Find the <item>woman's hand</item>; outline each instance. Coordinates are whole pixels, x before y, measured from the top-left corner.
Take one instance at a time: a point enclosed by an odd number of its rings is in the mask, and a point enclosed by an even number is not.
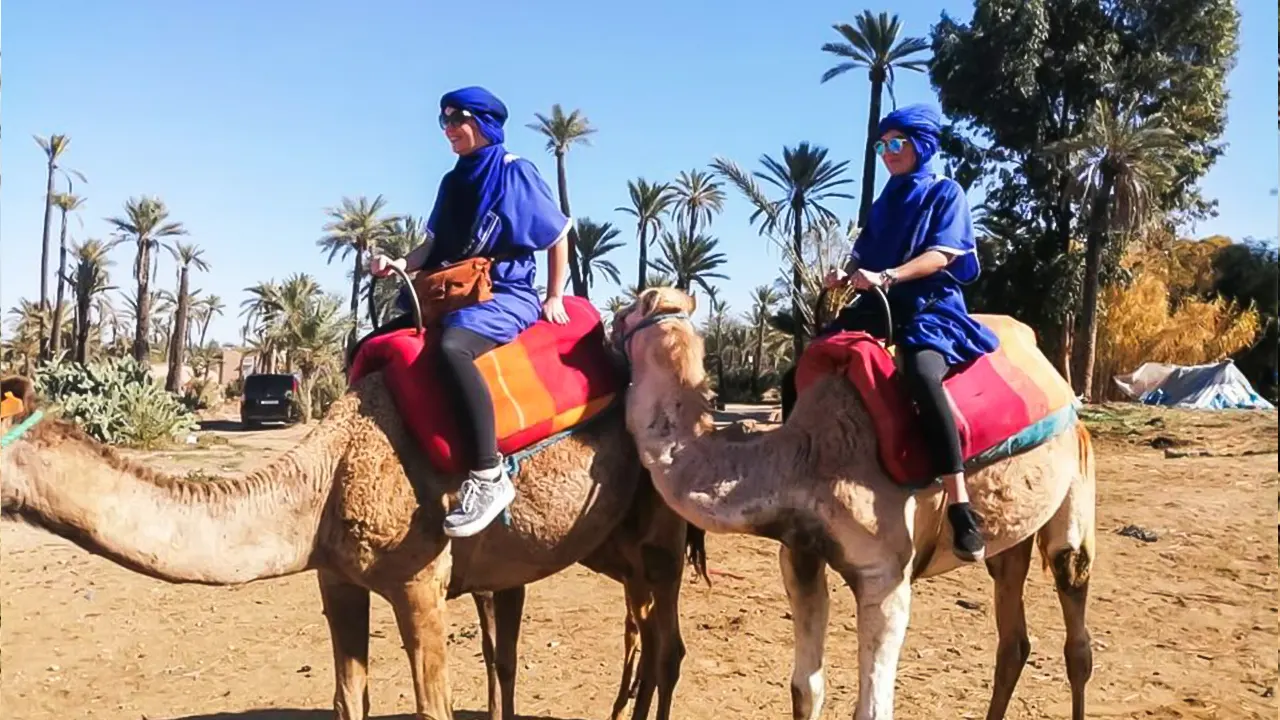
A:
[[[561,295],[551,295],[549,294],[543,303],[543,317],[553,323],[562,325],[568,323],[569,319],[564,307],[563,301]]]
[[[401,271],[405,271],[406,265],[404,258],[393,260],[382,254],[377,254],[370,260],[370,273],[376,278],[382,278],[390,275],[393,267],[399,268]]]
[[[880,273],[868,271],[864,269],[859,269],[851,275],[851,283],[855,290],[862,291],[883,286],[882,278]]]
[[[839,288],[844,286],[849,282],[850,276],[843,269],[837,268],[833,268],[828,272],[824,278],[824,287],[829,290]]]

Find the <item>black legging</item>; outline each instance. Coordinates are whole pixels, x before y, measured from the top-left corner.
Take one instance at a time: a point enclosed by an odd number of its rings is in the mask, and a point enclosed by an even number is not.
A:
[[[902,356],[902,373],[910,395],[919,410],[922,431],[937,475],[959,473],[963,471],[963,460],[956,422],[942,385],[949,368],[943,356],[935,350],[897,347]],[[868,299],[844,309],[820,334],[838,330],[851,331],[861,330],[880,338],[886,337],[885,317],[879,305],[875,305]],[[795,384],[795,367],[785,373],[782,379],[781,397],[783,420],[789,417],[797,399]],[[899,324],[895,322],[895,336]]]
[[[498,343],[464,328],[450,327],[442,330],[438,345],[444,384],[452,390],[454,406],[465,428],[470,428],[469,438],[472,442],[473,469],[484,470],[497,467],[501,460],[497,445],[493,403],[486,382],[474,362],[477,357],[497,347]],[[415,326],[411,313],[393,318],[359,341],[348,359],[348,368],[364,342],[379,335]]]

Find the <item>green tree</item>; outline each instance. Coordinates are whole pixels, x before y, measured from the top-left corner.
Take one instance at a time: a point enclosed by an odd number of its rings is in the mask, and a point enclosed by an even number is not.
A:
[[[49,310],[48,286],[51,222],[52,209],[55,205],[54,183],[56,174],[60,172],[73,174],[83,182],[87,182],[78,171],[60,168],[59,159],[71,142],[69,136],[62,134],[54,134],[47,137],[33,136],[37,143],[45,153],[47,158],[47,183],[42,228],[43,233],[40,274],[40,307]],[[42,323],[46,320],[43,315],[36,319],[41,323],[38,336],[42,354],[46,354],[47,348],[46,326]],[[68,193],[71,193],[71,184],[68,176]]]
[[[835,190],[852,181],[843,177],[848,161],[834,162],[827,159],[828,149],[818,146],[811,146],[806,140],[794,148],[784,147],[781,163],[768,155],[760,157],[765,172],[755,171],[750,176],[730,161],[718,157],[713,163],[714,168],[738,187],[756,208],[751,217],[752,223],[761,218],[762,234],[790,233],[791,246],[785,247],[792,272],[792,316],[797,319],[807,316],[804,306],[805,270],[805,227],[823,219],[835,220],[836,216],[824,203],[835,198],[853,199],[851,195]],[[804,324],[795,321],[792,334],[795,359],[800,357],[807,339]],[[763,179],[782,191],[781,197],[770,201],[752,178]]]
[[[116,230],[117,238],[110,243],[111,247],[123,242],[132,242],[136,248],[134,271],[137,289],[134,301],[135,330],[132,351],[134,358],[145,365],[150,363],[150,328],[152,292],[150,286],[153,256],[158,254],[159,249],[166,246],[164,239],[188,234],[182,223],[169,220],[169,212],[164,203],[157,198],[143,196],[126,200],[125,215],[106,219]]]
[[[209,266],[203,257],[203,250],[194,244],[178,242],[175,246],[168,249],[179,267],[178,290],[169,350],[168,367],[165,389],[170,392],[178,392],[180,388],[181,371],[185,358],[185,352],[189,343],[188,338],[188,319],[191,302],[191,294],[189,284],[190,271],[193,267],[198,270],[208,272]]]
[[[327,263],[331,263],[338,256],[345,260],[348,256],[355,255],[351,272],[352,284],[349,309],[351,326],[348,338],[348,350],[354,349],[359,329],[359,301],[365,266],[365,257],[378,249],[395,229],[395,218],[381,215],[387,201],[380,194],[371,202],[363,195],[354,201],[344,196],[340,207],[325,209],[331,219],[323,228],[326,233],[316,244],[328,253]],[[376,312],[373,296],[369,295],[369,313],[372,318]]]
[[[99,239],[90,238],[72,248],[76,261],[73,274],[67,278],[75,300],[75,324],[74,361],[81,364],[87,363],[91,324],[90,315],[95,299],[105,299],[105,292],[116,288],[110,284],[108,269],[113,263],[108,256],[108,246]],[[100,311],[99,316],[101,322],[103,316]]]
[[[755,288],[752,295],[752,308],[750,319],[752,324],[754,351],[752,355],[752,379],[751,386],[753,395],[758,396],[761,391],[759,384],[762,372],[762,365],[765,352],[765,341],[770,319],[776,305],[783,299],[772,286],[762,285]]]
[[[705,235],[690,237],[682,231],[677,237],[665,231],[658,242],[663,256],[652,264],[653,269],[674,277],[674,287],[687,293],[695,283],[710,294],[711,288],[709,278],[728,279],[723,274],[714,271],[726,262],[724,254],[716,251],[719,241]]]
[[[61,313],[64,306],[64,293],[66,285],[68,253],[67,234],[67,214],[80,208],[84,202],[84,198],[68,193],[56,193],[52,203],[58,207],[61,213],[61,221],[59,255],[59,261],[57,273],[56,296],[52,323],[54,327],[59,327],[62,323]],[[61,351],[61,336],[55,333],[50,338],[49,357],[56,358]]]
[[[546,149],[556,157],[559,200],[562,213],[567,217],[572,217],[568,197],[565,158],[569,149],[575,144],[590,145],[589,136],[597,131],[580,110],[576,109],[566,115],[559,103],[553,105],[551,115],[535,114],[538,122],[526,126],[547,137]],[[575,228],[571,227],[569,235],[569,264],[573,294],[585,297],[588,293],[580,271],[578,256],[579,237]]]
[[[630,207],[619,207],[614,210],[629,214],[636,218],[639,250],[637,289],[642,292],[647,286],[648,273],[650,265],[648,259],[648,246],[650,241],[660,233],[663,227],[662,215],[676,199],[672,186],[665,183],[652,183],[641,177],[633,181],[628,181],[629,196],[632,203]]]
[[[720,185],[711,174],[696,169],[691,171],[681,171],[672,187],[673,199],[670,211],[673,219],[677,224],[684,223],[687,227],[687,237],[693,238],[698,236],[697,230],[699,222],[709,225],[715,214],[723,211],[723,206],[726,196]]]
[[[578,258],[585,287],[588,293],[594,285],[595,273],[599,273],[616,284],[621,284],[619,269],[610,260],[604,259],[607,254],[623,246],[622,242],[614,240],[621,232],[610,223],[596,223],[586,216],[577,220],[577,232],[579,243],[579,253]],[[590,297],[585,292],[582,297]]]
[[[874,195],[876,158],[873,147],[879,136],[877,132],[882,111],[882,91],[887,88],[892,102],[896,108],[894,89],[895,70],[900,69],[923,72],[927,69],[928,61],[919,55],[929,50],[929,44],[925,39],[914,37],[899,38],[902,29],[898,16],[882,12],[878,16],[865,9],[855,20],[854,25],[843,23],[833,25],[833,29],[842,36],[843,41],[823,44],[822,50],[846,60],[824,72],[820,81],[824,83],[851,70],[866,68],[871,85],[871,89],[864,157],[861,198],[858,217],[858,227],[864,227],[870,212]]]

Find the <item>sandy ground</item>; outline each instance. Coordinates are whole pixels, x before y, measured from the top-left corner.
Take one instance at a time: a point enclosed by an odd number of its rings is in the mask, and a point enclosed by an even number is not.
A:
[[[1093,575],[1090,621],[1096,645],[1089,717],[1152,718],[1276,718],[1277,548],[1270,507],[1278,492],[1275,413],[1192,413],[1111,408],[1092,414],[1099,455],[1099,557]],[[175,586],[141,577],[31,528],[6,523],[0,528],[3,668],[0,715],[10,720],[89,718],[213,720],[320,720],[328,717],[333,688],[329,642],[312,574],[231,589]],[[791,631],[772,542],[713,535],[709,548],[715,587],[686,583],[681,621],[689,652],[676,698],[676,718],[788,718]],[[526,717],[562,720],[606,717],[619,674],[623,615],[620,587],[577,567],[531,587],[524,622],[517,708]],[[983,718],[991,684],[996,640],[988,577],[979,567],[917,584],[913,618],[898,681],[899,718]],[[1049,577],[1034,568],[1026,590],[1033,654],[1012,703],[1011,718],[1061,718],[1069,715],[1069,697],[1061,654],[1062,622]],[[245,433],[223,423],[208,446],[149,455],[148,461],[175,469],[236,472],[265,461],[300,437],[298,428]],[[411,681],[388,604],[374,599],[371,686],[375,718],[410,718]],[[851,593],[832,576],[833,609],[829,647],[827,718],[850,717],[856,687],[856,637]],[[467,597],[451,603],[451,671],[460,718],[481,718],[486,696],[473,606]],[[1159,538],[1149,543],[1117,533],[1130,524],[1154,532]]]

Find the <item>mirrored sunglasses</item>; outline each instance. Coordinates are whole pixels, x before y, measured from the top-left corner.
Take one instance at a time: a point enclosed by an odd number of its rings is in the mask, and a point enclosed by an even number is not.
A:
[[[465,110],[456,110],[452,113],[441,112],[439,116],[439,122],[441,129],[448,127],[456,127],[461,125],[469,118],[473,117],[469,111]]]
[[[896,154],[900,153],[907,142],[906,138],[896,137],[890,139],[887,143],[883,140],[877,141],[874,146],[874,150],[878,156],[882,156],[887,152],[891,154]]]

